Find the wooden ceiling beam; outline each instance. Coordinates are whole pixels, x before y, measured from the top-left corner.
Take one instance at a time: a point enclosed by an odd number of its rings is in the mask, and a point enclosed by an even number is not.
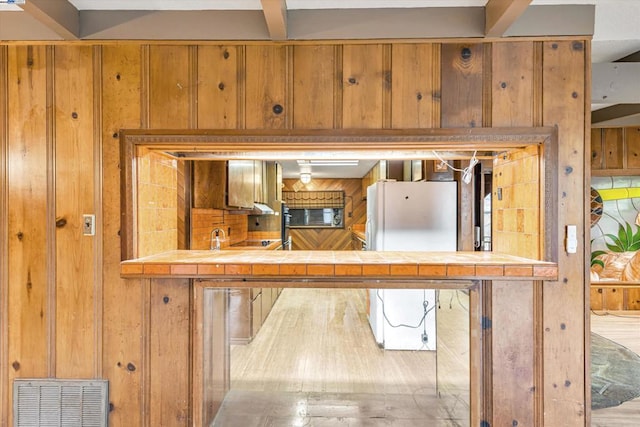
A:
[[[640,104],[619,104],[597,110],[591,112],[591,123],[593,128],[608,127],[619,127],[640,126]]]
[[[261,0],[262,7],[270,36],[273,41],[281,41],[286,40],[288,36],[287,25],[287,9],[285,0]]]
[[[29,0],[18,6],[25,12],[54,32],[65,40],[76,40],[80,38],[80,13],[73,5],[66,0]]]
[[[485,35],[488,37],[498,37],[504,35],[510,26],[521,16],[531,3],[531,0],[489,0],[485,7]]]

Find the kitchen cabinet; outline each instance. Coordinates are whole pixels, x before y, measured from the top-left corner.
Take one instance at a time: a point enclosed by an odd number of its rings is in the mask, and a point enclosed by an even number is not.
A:
[[[195,208],[226,209],[253,209],[254,202],[267,203],[268,199],[266,189],[264,185],[266,172],[265,162],[252,160],[229,160],[227,161],[194,161],[193,172],[193,199]]]
[[[253,208],[255,200],[255,162],[252,160],[229,160],[227,163],[227,206],[237,208]]]
[[[243,289],[231,289],[230,293],[229,312],[230,334],[231,344],[247,344],[254,338],[266,320],[272,309],[280,293],[281,288],[247,288]]]

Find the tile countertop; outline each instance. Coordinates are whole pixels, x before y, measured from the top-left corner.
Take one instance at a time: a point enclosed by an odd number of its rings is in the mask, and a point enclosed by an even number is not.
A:
[[[236,250],[230,251],[177,250],[121,262],[121,276],[125,278],[188,278],[238,280],[289,280],[296,281],[323,280],[329,283],[345,281],[382,280],[536,280],[557,280],[557,264],[491,252],[410,252],[388,251],[267,251]]]

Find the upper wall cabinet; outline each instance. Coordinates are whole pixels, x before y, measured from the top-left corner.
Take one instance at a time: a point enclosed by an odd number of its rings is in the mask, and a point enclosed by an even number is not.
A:
[[[263,162],[251,160],[230,160],[228,161],[194,161],[193,174],[193,193],[194,207],[199,208],[226,209],[252,209],[255,201],[264,203],[263,178]]]

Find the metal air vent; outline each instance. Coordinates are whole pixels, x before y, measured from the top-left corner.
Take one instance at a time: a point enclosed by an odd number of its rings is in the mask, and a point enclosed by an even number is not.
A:
[[[106,427],[108,423],[108,380],[73,380],[51,379],[15,379],[13,386],[14,427]]]

